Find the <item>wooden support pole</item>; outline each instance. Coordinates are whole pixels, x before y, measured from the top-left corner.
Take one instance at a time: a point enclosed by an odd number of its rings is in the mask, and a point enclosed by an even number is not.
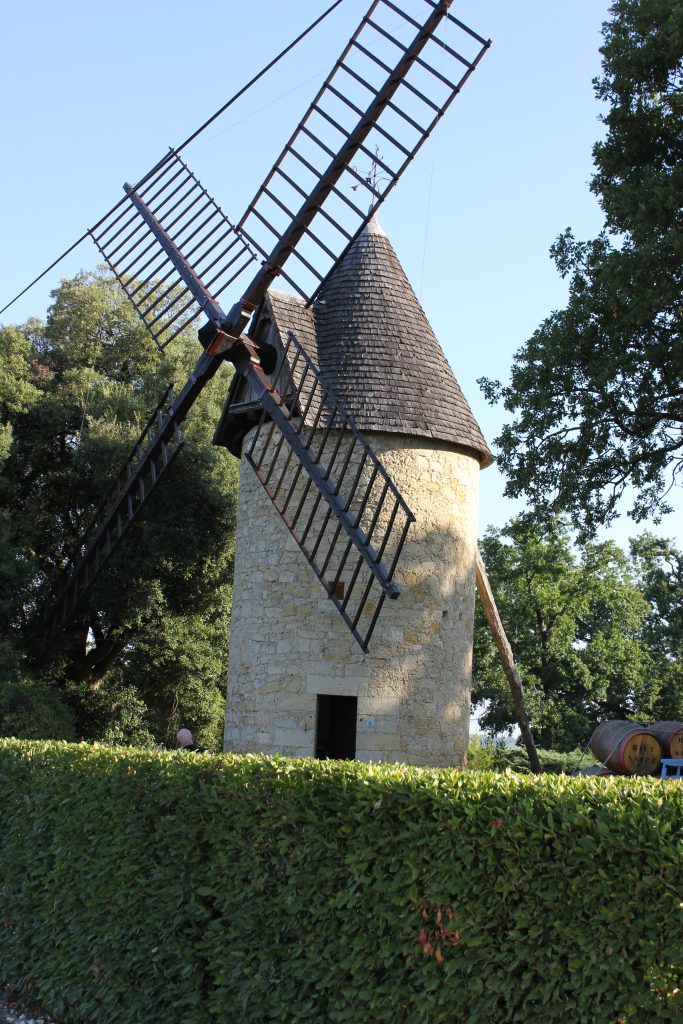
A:
[[[515,715],[529,758],[532,770],[537,774],[541,772],[540,763],[525,711],[522,682],[515,665],[513,653],[502,623],[492,591],[480,550],[477,546],[476,559],[476,584],[485,614],[495,642],[503,669],[509,682]]]

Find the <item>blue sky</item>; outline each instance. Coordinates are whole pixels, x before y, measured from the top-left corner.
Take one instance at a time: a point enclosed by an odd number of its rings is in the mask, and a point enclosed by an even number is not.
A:
[[[383,209],[380,217],[488,440],[492,441],[505,419],[504,410],[486,405],[475,381],[481,376],[507,378],[513,354],[552,310],[563,307],[567,286],[558,276],[547,252],[557,234],[570,224],[578,237],[591,237],[601,228],[600,208],[588,189],[592,146],[602,131],[591,82],[600,69],[601,23],[609,16],[607,0],[454,0],[451,11],[494,44]],[[119,199],[122,183],[139,178],[172,145],[178,144],[328,5],[320,0],[300,0],[294,5],[268,0],[250,4],[207,0],[97,4],[68,0],[59,5],[41,1],[4,6],[0,18],[0,99],[2,134],[0,170],[0,307]],[[346,0],[309,40],[184,152],[185,158],[233,221],[240,215],[368,5],[368,0]],[[95,248],[87,242],[2,317],[5,323],[45,314],[51,290],[61,278],[98,263]],[[502,498],[503,481],[495,466],[482,473],[481,526],[504,523],[519,506]],[[683,502],[678,495],[679,515],[668,517],[657,531],[683,539],[679,525]],[[639,529],[624,517],[609,534],[621,543]]]

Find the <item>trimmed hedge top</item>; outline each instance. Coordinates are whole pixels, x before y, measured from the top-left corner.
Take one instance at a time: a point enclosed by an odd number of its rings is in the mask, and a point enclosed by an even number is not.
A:
[[[0,740],[0,980],[36,999],[70,1024],[134,1024],[147,1021],[315,1024],[502,1024],[610,1024],[683,1020],[679,988],[683,956],[681,836],[683,785],[650,779],[538,777],[274,758],[155,753],[92,746]]]

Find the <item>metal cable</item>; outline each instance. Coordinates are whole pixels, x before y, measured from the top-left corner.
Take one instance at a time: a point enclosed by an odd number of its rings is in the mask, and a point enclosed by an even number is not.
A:
[[[171,159],[173,153],[179,153],[192,142],[282,59],[341,4],[344,0],[335,0],[328,8],[266,65],[245,85],[240,89],[218,110],[175,149],[171,150],[133,186],[134,191],[141,187],[145,182]],[[129,200],[126,194],[91,228],[84,233],[40,274],[4,306],[0,310],[0,315],[7,310],[74,250],[119,207]]]

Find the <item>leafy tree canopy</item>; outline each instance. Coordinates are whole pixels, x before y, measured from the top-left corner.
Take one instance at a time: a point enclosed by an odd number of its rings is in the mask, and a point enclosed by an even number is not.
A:
[[[123,464],[165,387],[174,381],[183,383],[199,352],[194,330],[180,335],[172,347],[161,356],[114,280],[105,272],[64,281],[54,294],[47,321],[0,329],[0,685],[8,690],[0,704],[0,732],[11,732],[33,699],[37,710],[51,706],[46,689],[72,713],[64,718],[64,734],[140,743],[170,742],[179,724],[193,727],[201,744],[218,748],[222,729],[224,676],[228,640],[238,463],[211,442],[229,378],[220,373],[202,393],[184,427],[185,448],[89,594],[81,613],[65,632],[49,664],[40,661],[41,612],[53,584]]]
[[[530,516],[515,518],[502,530],[489,529],[480,544],[490,579],[525,688],[525,703],[535,741],[542,747],[566,750],[585,744],[596,725],[607,719],[633,718],[641,721],[683,717],[683,683],[682,662],[683,606],[682,555],[668,542],[647,534],[633,542],[631,559],[614,542],[574,544],[568,527],[557,521],[541,530]],[[473,703],[488,702],[480,723],[493,733],[511,729],[515,722],[509,691],[481,607],[476,608]]]
[[[643,636],[655,661],[660,691],[660,717],[666,720],[683,720],[683,553],[670,541],[646,533],[630,542],[631,559],[639,588],[648,603],[648,612],[644,623]]]
[[[595,171],[591,186],[605,213],[605,227],[599,238],[580,243],[568,228],[550,250],[558,269],[570,281],[568,307],[549,316],[516,355],[509,386],[485,378],[479,381],[489,401],[502,401],[514,417],[497,439],[499,463],[508,476],[507,495],[527,495],[539,511],[565,512],[589,534],[614,518],[626,487],[635,489],[630,515],[637,521],[667,511],[666,492],[683,465],[683,344],[681,338],[683,265],[683,0],[614,0],[611,22],[604,24],[603,75],[594,82],[597,96],[609,104],[606,137],[594,146]]]

